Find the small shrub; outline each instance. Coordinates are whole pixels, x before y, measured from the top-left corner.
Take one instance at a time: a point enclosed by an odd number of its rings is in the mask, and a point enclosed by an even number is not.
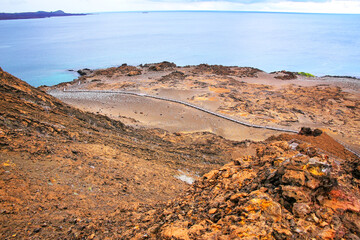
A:
[[[301,75],[307,77],[315,77],[315,76],[309,73],[303,72],[298,72],[298,75]]]

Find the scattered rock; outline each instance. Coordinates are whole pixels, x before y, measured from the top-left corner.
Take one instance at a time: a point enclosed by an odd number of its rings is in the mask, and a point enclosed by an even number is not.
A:
[[[319,129],[315,129],[313,132],[313,136],[315,137],[320,136],[323,132],[323,131]]]
[[[323,133],[322,130],[318,129],[313,130],[310,128],[306,127],[302,127],[299,133],[301,135],[309,136],[313,136],[315,137],[319,136]]]
[[[357,186],[351,186],[352,176],[344,174],[343,170],[330,167],[338,161],[332,158],[331,162],[316,151],[315,156],[304,155],[289,147],[289,142],[276,141],[268,144],[259,151],[258,158],[252,158],[246,157],[226,165],[218,170],[214,170],[206,174],[191,187],[182,197],[172,201],[154,214],[152,220],[143,226],[144,231],[158,221],[167,223],[159,228],[160,235],[149,235],[155,239],[159,237],[167,239],[201,239],[215,236],[219,239],[259,239],[263,238],[276,239],[311,239],[319,236],[323,239],[332,239],[339,238],[350,239],[359,231],[357,222],[360,222],[360,195]],[[250,167],[244,166],[235,162],[250,162]],[[336,189],[344,187],[349,190],[346,194]],[[308,143],[305,148],[313,148]],[[289,160],[278,161],[282,158]],[[341,181],[341,185],[336,182]]]
[[[292,80],[297,78],[297,77],[296,73],[283,70],[279,72],[275,72],[271,73],[274,74],[278,75],[273,78],[275,78],[283,80]]]
[[[88,68],[83,68],[85,69],[81,69],[76,72],[81,76],[85,76],[89,75],[93,73],[93,71]]]
[[[176,64],[171,62],[164,61],[164,62],[159,63],[152,65],[148,65],[149,67],[148,69],[151,71],[160,71],[171,70],[176,67]]]
[[[159,81],[160,82],[170,82],[168,81],[176,82],[180,80],[184,80],[186,76],[183,72],[177,71],[175,71],[167,75],[162,77]]]
[[[228,75],[236,73],[229,67],[227,67],[220,65],[215,65],[201,64],[197,66],[196,66],[194,70],[192,70],[196,73],[202,73],[200,74],[208,73],[220,75]]]
[[[297,203],[294,203],[293,207],[293,211],[294,215],[295,215],[301,218],[305,218],[311,211],[311,210],[310,206],[305,203],[301,203],[295,202]]]
[[[285,170],[285,174],[282,177],[282,182],[286,184],[290,184],[290,183],[295,185],[302,186],[305,184],[305,176],[304,172],[300,171],[290,170]]]

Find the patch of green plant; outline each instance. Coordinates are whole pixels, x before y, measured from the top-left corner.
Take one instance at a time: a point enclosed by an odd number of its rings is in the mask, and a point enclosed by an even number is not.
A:
[[[315,77],[315,76],[309,73],[303,72],[298,72],[298,75],[301,75],[307,77]]]

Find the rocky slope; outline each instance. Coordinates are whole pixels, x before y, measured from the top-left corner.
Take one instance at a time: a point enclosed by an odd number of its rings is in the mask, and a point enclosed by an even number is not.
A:
[[[326,239],[357,239],[360,233],[359,218],[360,207],[359,182],[360,174],[359,159],[325,133],[315,136],[288,134],[272,137],[263,142],[244,141],[240,142],[230,141],[210,133],[172,133],[159,129],[134,129],[110,118],[97,114],[85,112],[65,104],[42,91],[34,88],[0,69],[0,238],[5,239],[211,239],[307,239],[311,238]],[[164,64],[150,71],[172,68],[171,64]],[[197,179],[192,186],[182,181],[192,179]]]
[[[1,228],[0,235],[2,239],[13,237],[21,239],[26,238],[43,238],[50,239],[67,237],[72,238],[77,236],[77,230],[73,229],[77,224],[94,223],[93,230],[101,239],[108,234],[100,231],[101,227],[97,221],[108,219],[112,213],[124,211],[139,204],[151,204],[173,198],[188,185],[179,179],[195,178],[229,161],[232,155],[242,155],[245,144],[238,144],[208,133],[183,135],[179,134],[175,135],[161,130],[136,130],[126,127],[122,123],[100,115],[83,112],[63,103],[51,96],[0,70],[0,222]]]
[[[336,158],[332,158],[307,143],[301,143],[294,140],[289,142],[283,141],[271,142],[265,146],[258,149],[255,156],[240,158],[218,169],[207,173],[199,180],[181,197],[155,210],[146,211],[140,215],[131,215],[134,228],[125,232],[126,238],[150,239],[359,239],[360,233],[360,220],[359,163],[357,159],[355,164],[349,167],[350,162]]]

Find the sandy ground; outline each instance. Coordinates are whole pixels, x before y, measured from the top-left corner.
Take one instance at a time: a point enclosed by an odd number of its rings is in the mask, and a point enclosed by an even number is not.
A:
[[[135,127],[144,127],[165,129],[171,132],[179,132],[183,133],[198,132],[211,132],[228,139],[240,141],[247,139],[257,141],[263,140],[275,134],[279,134],[279,132],[270,130],[251,128],[223,119],[214,116],[195,109],[178,104],[149,98],[117,94],[91,93],[76,93],[56,91],[49,91],[52,95],[71,105],[75,106],[83,110],[102,114],[114,119],[120,120],[127,125]]]

